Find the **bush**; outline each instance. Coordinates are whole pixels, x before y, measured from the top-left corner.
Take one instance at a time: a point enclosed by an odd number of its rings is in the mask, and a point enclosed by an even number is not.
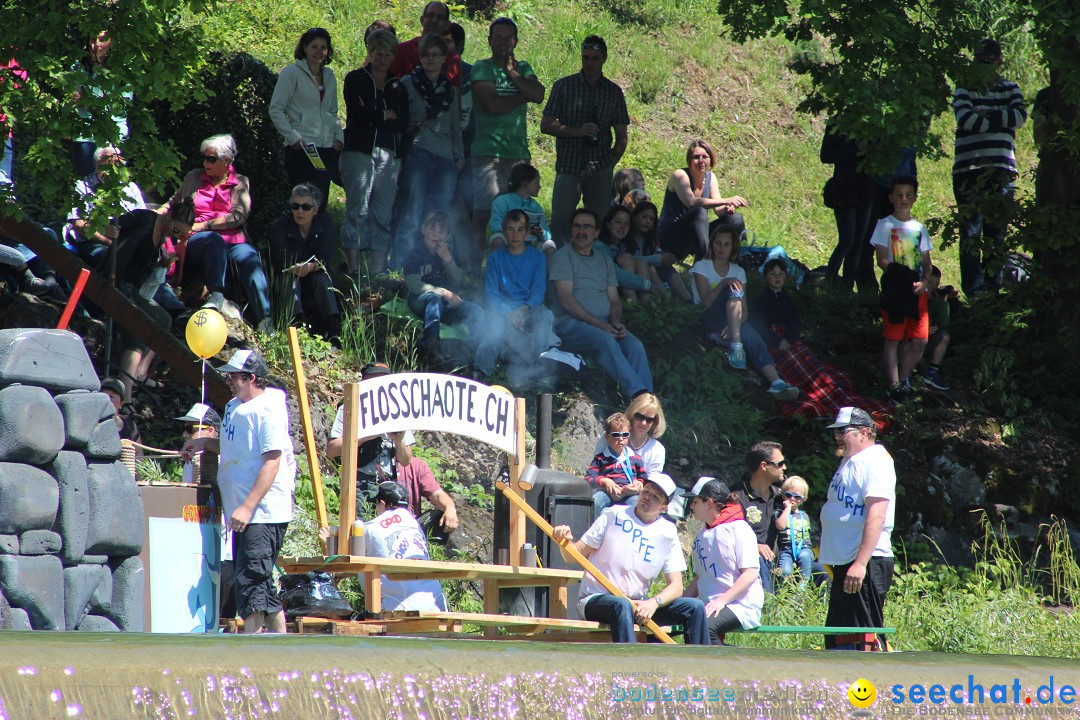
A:
[[[284,208],[289,189],[282,157],[282,141],[269,118],[268,107],[278,77],[268,67],[247,53],[224,54],[215,51],[201,74],[202,86],[212,94],[203,102],[176,101],[155,107],[155,115],[161,134],[172,142],[182,159],[182,168],[201,168],[202,158],[199,148],[201,141],[214,134],[229,133],[236,139],[238,155],[234,163],[237,172],[251,180],[252,208],[246,229],[249,241],[258,247],[266,248],[272,223]],[[179,177],[176,186],[165,188],[167,198],[179,185]]]

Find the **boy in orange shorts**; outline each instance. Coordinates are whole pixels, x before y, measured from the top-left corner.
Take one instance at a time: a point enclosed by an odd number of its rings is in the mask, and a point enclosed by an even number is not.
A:
[[[911,216],[911,209],[917,199],[918,181],[911,176],[897,176],[892,180],[889,198],[893,206],[893,213],[877,222],[870,242],[875,248],[878,266],[883,270],[881,285],[881,303],[884,326],[884,363],[890,399],[898,403],[908,399],[913,392],[909,380],[910,373],[922,356],[929,334],[928,295],[932,264],[931,255],[932,245],[926,228]]]

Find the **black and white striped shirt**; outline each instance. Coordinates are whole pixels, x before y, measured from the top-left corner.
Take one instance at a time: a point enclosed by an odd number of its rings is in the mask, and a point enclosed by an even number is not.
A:
[[[993,84],[980,92],[957,87],[954,92],[953,105],[957,126],[955,145],[954,175],[987,168],[1001,168],[1017,175],[1017,167],[1014,149],[1015,131],[1022,126],[1028,116],[1023,95],[1018,85],[998,77]]]

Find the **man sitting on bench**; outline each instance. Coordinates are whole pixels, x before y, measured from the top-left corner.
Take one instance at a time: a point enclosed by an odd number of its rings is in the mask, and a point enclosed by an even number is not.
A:
[[[394,481],[386,481],[379,484],[375,498],[375,519],[365,523],[366,549],[367,556],[401,559],[429,560],[428,545],[419,524],[409,510],[409,498],[406,489]],[[387,611],[447,611],[447,604],[438,580],[395,581],[384,574],[381,579],[383,609]]]
[[[614,505],[606,509],[579,540],[574,541],[569,526],[555,526],[553,538],[562,545],[564,540],[569,541],[624,593],[630,600],[609,594],[591,574],[586,573],[580,585],[578,611],[583,618],[609,624],[613,643],[635,643],[634,621],[651,619],[659,624],[683,624],[686,644],[710,645],[704,604],[700,599],[681,597],[683,588],[682,573],[687,567],[675,525],[660,515],[667,510],[668,502],[676,487],[672,479],[663,473],[653,473],[644,483],[635,506]],[[663,571],[668,584],[656,595],[647,597],[652,582]],[[574,561],[563,548],[562,557],[568,562]]]

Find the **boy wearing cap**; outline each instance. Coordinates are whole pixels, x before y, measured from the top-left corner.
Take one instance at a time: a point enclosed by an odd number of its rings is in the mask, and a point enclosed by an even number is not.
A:
[[[683,624],[686,644],[710,645],[706,622],[705,607],[701,600],[682,596],[682,576],[686,563],[675,525],[661,516],[676,488],[672,479],[663,473],[655,473],[645,481],[635,506],[618,505],[607,508],[579,540],[574,541],[571,529],[565,525],[555,527],[553,537],[559,543],[564,561],[573,562],[563,546],[569,541],[630,599],[613,596],[590,574],[586,573],[580,585],[578,611],[583,618],[609,624],[613,643],[636,643],[633,627],[635,620],[651,619],[660,624]],[[668,584],[656,595],[648,597],[652,582],[662,571]]]
[[[394,481],[379,483],[375,498],[375,519],[365,523],[366,551],[369,556],[401,559],[430,560],[425,534],[409,509],[408,491]],[[447,611],[447,604],[438,580],[422,580],[400,581],[383,574],[382,581],[383,609],[389,611]]]
[[[820,562],[832,566],[833,583],[831,588],[826,626],[883,627],[883,607],[893,576],[893,558],[891,534],[894,525],[896,478],[893,460],[884,447],[876,443],[876,425],[868,413],[860,408],[843,407],[829,428],[833,430],[841,463],[830,483],[826,502],[821,511]],[[853,637],[825,635],[825,648],[878,646],[884,648],[884,639],[868,643],[864,634]]]
[[[244,619],[244,633],[285,632],[285,618],[279,595],[272,579],[272,572],[292,515],[296,468],[289,428],[289,412],[284,391],[267,387],[268,365],[256,351],[243,350],[235,352],[227,364],[219,368],[235,397],[226,405],[219,438],[203,437],[186,440],[181,451],[184,461],[190,461],[197,452],[206,451],[219,454],[218,482],[229,529],[233,531],[236,598],[240,616]]]
[[[695,578],[684,590],[684,597],[698,597],[704,602],[711,645],[720,645],[724,634],[739,629],[750,629],[759,626],[764,594],[759,575],[759,565],[756,534],[744,518],[742,506],[724,483],[714,478],[702,477],[686,497],[695,518],[705,524],[694,540],[692,550]]]
[[[234,569],[232,547],[232,533],[227,522],[222,521],[221,530],[221,549],[219,582],[220,594],[220,618],[232,618],[236,617],[234,583]],[[221,422],[220,417],[214,409],[204,403],[195,403],[185,415],[175,419],[185,423],[183,434],[185,441],[197,438],[217,438]],[[187,483],[197,482],[214,485],[219,499],[221,498],[220,488],[217,484],[218,458],[212,454],[202,453],[183,463],[182,474],[182,482]],[[195,468],[199,468],[199,475],[196,479]]]

